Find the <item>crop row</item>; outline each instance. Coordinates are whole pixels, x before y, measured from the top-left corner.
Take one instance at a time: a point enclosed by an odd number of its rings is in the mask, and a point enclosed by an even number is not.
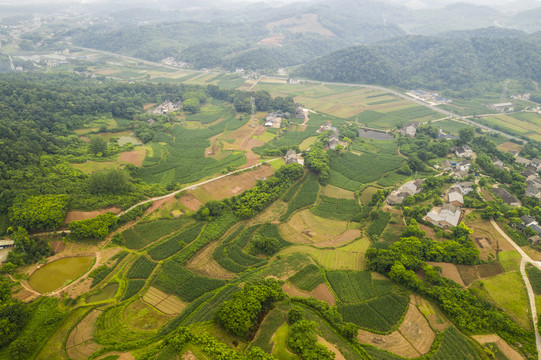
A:
[[[533,290],[534,291],[536,295],[541,295],[541,270],[533,266],[527,266],[526,269],[527,274],[532,286]]]
[[[314,208],[312,208],[312,212],[316,215],[321,217],[333,219],[346,221],[351,219],[360,212],[360,208],[356,200],[352,199],[334,198],[326,196],[323,196],[321,202]]]
[[[329,282],[340,300],[345,303],[353,303],[358,302],[372,298],[376,296],[372,287],[371,280],[371,273],[368,271],[363,272],[341,271],[330,271],[326,273],[326,275]]]
[[[289,202],[287,211],[281,216],[280,220],[283,221],[289,218],[290,215],[297,210],[312,204],[316,201],[319,190],[319,184],[317,179],[315,175],[310,174],[307,180],[303,184],[293,199]]]
[[[226,281],[195,275],[183,267],[180,263],[170,260],[165,262],[163,268],[156,277],[153,283],[164,291],[178,295],[183,301],[191,302],[205,293],[211,291],[224,285]]]
[[[129,280],[128,283],[126,290],[121,300],[124,300],[129,298],[133,296],[139,292],[143,287],[144,286],[146,281],[141,279],[136,279],[134,280]]]
[[[130,279],[147,279],[151,274],[154,269],[158,265],[149,259],[145,255],[141,255],[131,266],[125,276]]]
[[[153,247],[148,252],[152,259],[157,260],[162,260],[167,258],[173,255],[189,244],[197,238],[203,227],[205,223],[199,223],[194,226],[180,233],[173,236],[169,239],[164,242]]]
[[[472,343],[453,326],[452,326],[443,332],[440,346],[432,358],[432,360],[443,360],[466,359],[476,360],[481,358]]]
[[[139,224],[122,232],[123,237],[126,245],[129,249],[140,249],[157,240],[162,237],[180,229],[188,221],[181,217],[180,219],[170,220],[161,220]]]
[[[213,319],[216,309],[224,302],[230,299],[232,294],[233,294],[240,290],[236,285],[228,285],[222,289],[214,296],[200,306],[186,322],[185,326],[193,323],[209,321]]]
[[[386,228],[387,224],[391,217],[389,213],[379,210],[376,217],[371,223],[367,229],[367,234],[373,239],[378,239]]]
[[[289,279],[291,282],[301,289],[308,291],[314,290],[317,286],[325,281],[325,279],[322,271],[317,265],[313,264],[309,264],[295,274],[291,277]]]
[[[125,308],[128,304],[117,306],[106,309],[99,317],[96,323],[95,337],[93,338],[99,343],[105,345],[117,345],[132,341],[143,340],[153,336],[154,332],[145,331],[145,332],[133,330],[132,328],[128,327],[124,320],[124,312]]]

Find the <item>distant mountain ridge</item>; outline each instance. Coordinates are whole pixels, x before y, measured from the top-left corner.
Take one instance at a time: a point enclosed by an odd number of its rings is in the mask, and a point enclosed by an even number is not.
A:
[[[523,33],[492,28],[465,32],[452,32],[440,37],[411,36],[385,41],[376,44],[346,48],[319,58],[299,68],[296,75],[322,81],[355,82],[399,86],[407,88],[426,87],[433,89],[475,90],[480,83],[508,78],[541,81],[541,33],[527,35]]]

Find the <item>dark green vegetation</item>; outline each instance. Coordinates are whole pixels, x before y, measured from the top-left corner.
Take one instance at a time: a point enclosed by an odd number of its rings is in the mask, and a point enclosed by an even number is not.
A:
[[[338,310],[342,316],[362,328],[368,329],[372,331],[387,332],[394,329],[406,312],[409,301],[409,297],[399,292],[394,291],[392,283],[387,280],[371,280],[371,272],[355,272],[331,271],[326,274],[330,284],[337,295],[340,302],[338,306]]]
[[[205,223],[199,223],[182,232],[178,234],[174,235],[165,241],[153,247],[148,251],[148,255],[155,260],[162,260],[167,258],[173,255],[189,244],[197,238],[203,227]]]
[[[314,175],[310,174],[304,182],[298,191],[292,199],[288,203],[288,208],[286,212],[281,216],[280,220],[283,221],[289,218],[295,211],[305,207],[311,205],[316,201],[318,194],[319,190],[319,186],[317,178]]]
[[[157,264],[148,259],[148,257],[142,255],[133,263],[126,274],[127,279],[147,279],[155,268]]]
[[[534,266],[530,265],[526,266],[526,271],[531,283],[533,290],[536,295],[541,295],[541,270],[540,270]]]
[[[310,264],[305,267],[288,279],[298,287],[303,290],[310,291],[314,290],[317,286],[325,281],[324,273],[318,266],[314,264]]]
[[[512,78],[522,80],[530,79],[541,81],[541,59],[540,55],[541,43],[538,33],[527,37],[523,34],[506,37],[497,36],[499,30],[493,28],[494,36],[481,31],[477,34],[473,31],[470,37],[439,37],[409,36],[383,42],[375,45],[350,47],[325,56],[300,68],[297,74],[318,80],[346,82],[356,82],[398,86],[405,88],[428,87],[432,89],[453,89],[447,93],[465,97],[475,95],[475,91],[489,82]]]
[[[128,299],[129,298],[133,296],[141,290],[145,284],[145,280],[129,280],[124,294],[122,298],[122,300]]]
[[[311,210],[314,214],[324,218],[347,221],[352,219],[354,217],[360,212],[360,208],[358,204],[356,199],[349,199],[335,198],[326,196],[322,196],[320,201],[316,207]]]
[[[47,196],[37,196],[28,198],[23,202],[16,203],[12,208],[10,214],[10,221],[16,226],[22,227],[28,230],[52,230],[58,228],[63,222],[66,212],[69,199],[68,195],[49,195]]]
[[[330,153],[331,160],[330,165],[330,173],[329,184],[349,190],[355,191],[363,184],[371,182],[379,178],[386,173],[398,169],[403,160],[402,158],[384,154],[380,155],[365,153],[359,156],[349,152],[338,155]]]
[[[140,249],[161,238],[181,228],[185,224],[187,220],[183,218],[176,220],[161,220],[153,222],[143,223],[137,224],[137,225],[126,230],[122,233],[126,246],[131,249]]]

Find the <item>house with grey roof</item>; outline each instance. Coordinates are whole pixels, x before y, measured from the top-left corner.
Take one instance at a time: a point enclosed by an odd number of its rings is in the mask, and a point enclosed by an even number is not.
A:
[[[521,206],[521,204],[520,200],[511,194],[506,190],[502,188],[494,188],[492,190],[496,196],[500,197],[502,199],[504,203],[510,206]]]
[[[425,220],[441,228],[445,229],[450,227],[454,227],[458,225],[461,215],[461,208],[455,205],[447,203],[440,207],[435,207],[425,216]]]

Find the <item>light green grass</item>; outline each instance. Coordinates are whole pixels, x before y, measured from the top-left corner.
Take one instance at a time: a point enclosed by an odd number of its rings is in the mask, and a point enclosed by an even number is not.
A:
[[[298,356],[290,352],[287,348],[287,341],[289,329],[289,325],[286,323],[281,326],[275,334],[273,338],[275,345],[272,355],[278,360],[295,360],[300,359]]]
[[[503,251],[499,253],[499,261],[500,263],[503,267],[506,272],[513,271],[518,271],[520,266],[521,257],[519,253],[518,252],[514,250],[509,250],[511,251]]]

